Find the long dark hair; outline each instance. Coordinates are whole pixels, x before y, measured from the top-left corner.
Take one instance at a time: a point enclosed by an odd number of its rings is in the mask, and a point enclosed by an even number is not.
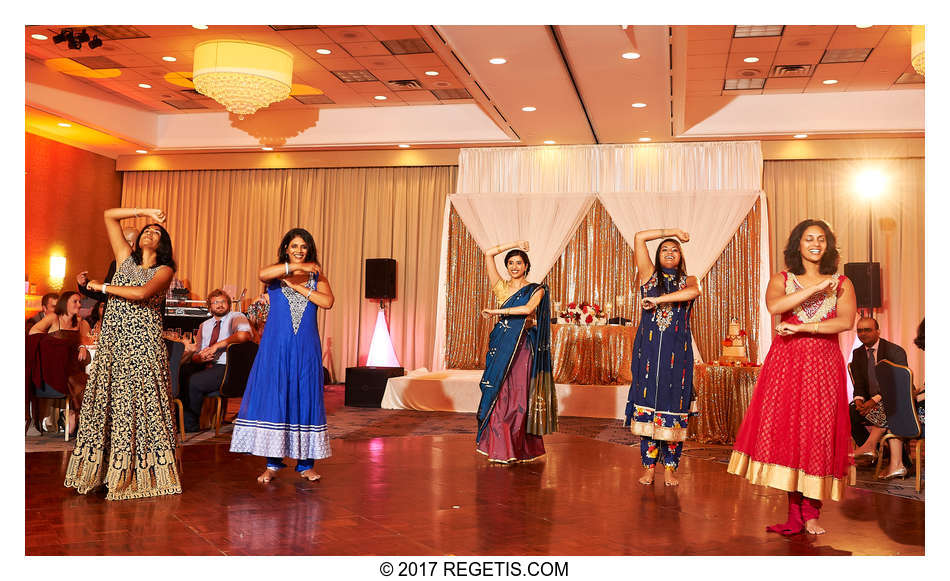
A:
[[[140,239],[144,230],[150,227],[155,227],[159,229],[161,233],[160,239],[155,251],[156,257],[156,266],[164,265],[170,267],[173,271],[177,271],[177,266],[173,258],[173,250],[170,236],[166,230],[160,225],[156,223],[152,223],[145,226],[140,230],[136,240],[132,254],[133,258],[137,265],[142,265],[142,250],[140,244]]]
[[[530,261],[526,252],[520,249],[513,249],[508,252],[505,256],[504,263],[507,270],[508,260],[514,256],[520,256],[525,264],[525,274],[528,274],[530,271]]]
[[[654,258],[654,268],[657,272],[659,290],[661,295],[671,293],[678,290],[678,284],[680,279],[687,275],[685,263],[685,257],[679,240],[672,238],[666,238],[661,241],[656,250]],[[675,280],[673,285],[666,285],[663,280],[660,260],[661,248],[666,242],[671,242],[675,244],[679,250],[680,260],[676,268]]]
[[[96,301],[93,306],[89,316],[85,319],[90,326],[90,328],[94,328],[100,319],[99,308],[104,305],[104,301]]]
[[[61,294],[55,307],[55,314],[59,316],[66,315],[67,313],[67,305],[70,298],[74,295],[78,295],[80,293],[73,291],[68,291]],[[72,317],[72,326],[75,327],[78,325],[78,315],[74,314]]]
[[[836,238],[830,226],[824,220],[806,219],[795,226],[789,236],[784,252],[784,258],[786,266],[791,273],[798,275],[804,274],[805,270],[801,255],[800,243],[805,230],[812,226],[818,226],[823,230],[826,238],[826,250],[819,263],[819,274],[836,274],[840,255],[836,242]]]
[[[313,262],[321,266],[317,256],[314,239],[308,231],[302,228],[293,228],[285,234],[280,244],[277,255],[277,259],[279,263],[289,262],[288,249],[290,243],[296,237],[300,237],[307,245],[307,253],[303,262]]]

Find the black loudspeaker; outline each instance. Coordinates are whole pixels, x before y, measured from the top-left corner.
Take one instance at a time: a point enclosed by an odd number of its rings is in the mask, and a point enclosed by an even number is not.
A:
[[[375,259],[366,259],[365,299],[386,299],[391,300],[396,298],[396,259],[377,258]]]
[[[846,263],[844,267],[844,273],[851,280],[855,290],[858,308],[881,308],[882,300],[880,277],[880,263],[854,262],[856,263]]]
[[[380,408],[387,381],[390,377],[399,377],[405,375],[404,368],[400,367],[350,367],[346,369],[345,386],[345,406]]]

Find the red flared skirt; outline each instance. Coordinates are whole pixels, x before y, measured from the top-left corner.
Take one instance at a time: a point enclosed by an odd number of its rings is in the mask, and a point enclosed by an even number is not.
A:
[[[788,491],[799,491],[809,498],[841,500],[853,460],[851,456],[850,424],[843,359],[838,347],[836,335],[797,334],[789,337],[776,337],[764,363],[750,403],[740,428],[728,468],[729,472],[746,478],[753,483]]]

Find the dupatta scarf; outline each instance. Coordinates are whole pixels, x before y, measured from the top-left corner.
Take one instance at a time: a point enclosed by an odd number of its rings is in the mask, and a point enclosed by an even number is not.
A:
[[[528,397],[527,432],[531,434],[542,435],[554,432],[557,428],[557,401],[552,372],[552,362],[550,349],[551,317],[548,286],[531,282],[515,293],[503,304],[502,308],[524,306],[539,288],[544,289],[544,294],[535,312],[536,325],[525,330],[527,315],[515,315],[501,316],[490,334],[485,369],[479,385],[482,394],[477,413],[478,428],[476,442],[480,441],[493,409],[502,384],[506,378],[523,335],[527,335],[527,343],[533,354],[529,384]]]

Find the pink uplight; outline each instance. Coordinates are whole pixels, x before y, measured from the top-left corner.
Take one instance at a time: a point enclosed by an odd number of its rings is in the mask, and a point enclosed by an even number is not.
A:
[[[399,366],[385,319],[384,311],[381,308],[378,312],[377,319],[366,363],[367,366],[380,367],[399,367]]]

